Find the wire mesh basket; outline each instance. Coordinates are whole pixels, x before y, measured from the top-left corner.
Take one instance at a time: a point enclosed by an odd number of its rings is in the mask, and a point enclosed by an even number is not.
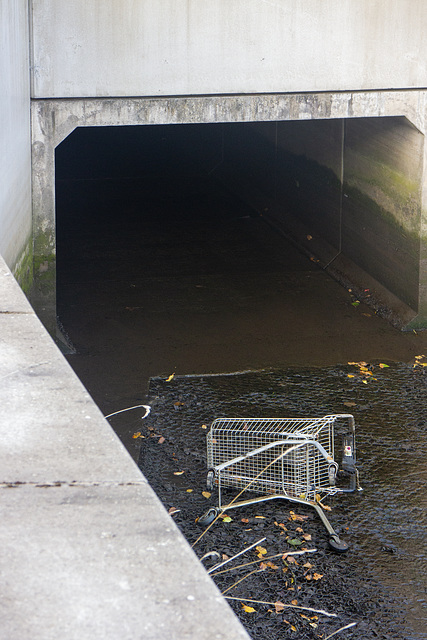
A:
[[[218,510],[210,510],[211,516],[231,508],[279,498],[310,505],[315,508],[328,532],[330,545],[337,551],[346,551],[349,545],[341,541],[329,522],[320,504],[321,499],[327,495],[360,490],[358,472],[356,468],[355,435],[354,417],[350,414],[337,414],[316,418],[219,418],[212,423],[207,439],[208,489],[218,488]],[[223,492],[225,488],[240,489],[239,497],[245,490],[262,496],[223,504]],[[339,450],[342,455],[341,467],[335,460],[335,454]],[[346,428],[343,433],[342,422]],[[338,423],[342,429],[337,430]]]

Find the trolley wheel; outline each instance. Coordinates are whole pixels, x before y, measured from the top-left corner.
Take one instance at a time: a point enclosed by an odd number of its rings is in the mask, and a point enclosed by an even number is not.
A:
[[[207,489],[210,491],[212,491],[214,487],[214,479],[215,475],[213,470],[209,470],[207,474],[207,480],[206,485],[207,483]]]
[[[215,519],[219,514],[221,511],[220,509],[215,507],[211,507],[210,509],[197,519],[197,524],[204,527],[210,525]]]
[[[336,534],[329,538],[329,545],[333,551],[340,553],[344,553],[349,549],[349,545],[346,543],[340,540],[339,536]]]

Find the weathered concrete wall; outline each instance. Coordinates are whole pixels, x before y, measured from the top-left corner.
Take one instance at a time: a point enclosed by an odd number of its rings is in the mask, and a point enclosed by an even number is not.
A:
[[[420,267],[420,245],[421,199],[424,136],[403,117],[387,117],[277,123],[273,138],[271,129],[256,124],[252,142],[254,148],[247,161],[241,151],[245,144],[234,142],[233,155],[240,154],[240,167],[253,174],[253,155],[265,159],[265,134],[270,133],[270,160],[269,175],[274,177],[274,209],[270,214],[282,228],[326,266],[339,252],[369,274],[412,309],[418,310],[418,287]],[[270,186],[265,185],[264,175],[267,170],[264,166],[263,172],[248,178],[269,196],[273,194]]]
[[[34,27],[34,57],[33,96],[38,98],[183,95],[335,91],[423,87],[427,86],[427,42],[424,31],[427,20],[427,3],[423,0],[389,0],[381,2],[366,0],[218,0],[211,2],[195,0],[85,0],[32,0]]]
[[[1,187],[0,192],[0,253],[14,272],[24,289],[29,290],[32,276],[31,172],[30,103],[29,73],[28,14],[27,0],[5,0],[0,3],[0,136],[1,143],[0,158]]]
[[[418,297],[420,261],[421,199],[424,136],[404,118],[349,120],[345,127],[344,166],[344,188],[342,234],[342,252],[385,286],[413,309],[418,309]]]

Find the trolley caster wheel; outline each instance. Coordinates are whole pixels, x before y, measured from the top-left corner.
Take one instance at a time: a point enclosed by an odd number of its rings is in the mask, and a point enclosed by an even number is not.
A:
[[[330,548],[336,552],[340,553],[344,553],[349,549],[349,545],[345,542],[341,541],[338,535],[334,535],[329,538],[329,544]]]
[[[213,470],[209,470],[207,474],[207,479],[206,483],[207,485],[207,489],[210,491],[212,491],[214,487],[214,479],[215,475]]]
[[[214,507],[210,508],[210,509],[197,519],[197,523],[201,526],[207,526],[211,524],[219,514],[222,511],[218,508]]]

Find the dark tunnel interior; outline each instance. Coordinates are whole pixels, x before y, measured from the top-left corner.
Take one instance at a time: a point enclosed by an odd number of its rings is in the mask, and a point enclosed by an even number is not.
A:
[[[341,124],[333,121],[322,129],[315,152],[298,153],[300,168],[287,160],[285,176],[278,186],[270,161],[278,151],[267,142],[274,123],[270,123],[261,137],[251,124],[216,124],[78,128],[57,147],[56,156],[57,307],[59,323],[69,346],[67,358],[104,414],[145,401],[149,377],[229,372],[290,365],[326,365],[387,355],[398,360],[406,360],[411,350],[410,337],[406,338],[362,302],[354,307],[355,294],[332,279],[305,246],[301,249],[270,221],[268,207],[261,206],[251,187],[262,184],[265,192],[288,191],[289,208],[306,208],[313,202],[318,212],[323,201],[327,219],[337,215],[332,202],[340,186],[325,146],[338,143]],[[313,171],[305,178],[300,166],[304,154],[323,158],[324,171]],[[287,137],[298,146],[301,132],[312,140],[313,123],[297,123]],[[333,254],[338,240],[328,236]],[[242,188],[241,167],[247,178]],[[129,434],[121,434],[125,444]]]

